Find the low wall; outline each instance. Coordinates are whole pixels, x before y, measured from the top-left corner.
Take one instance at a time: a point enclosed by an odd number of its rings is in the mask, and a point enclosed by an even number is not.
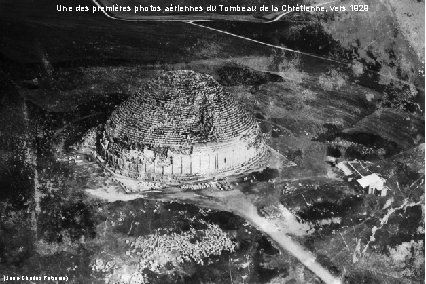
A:
[[[148,179],[152,180],[165,179],[178,179],[182,177],[212,175],[241,168],[245,165],[252,162],[265,152],[264,145],[257,147],[250,146],[240,140],[239,143],[232,143],[218,147],[202,148],[195,148],[192,153],[187,155],[172,153],[167,157],[155,157],[151,159],[133,159],[129,160],[125,155],[117,155],[112,153],[108,150],[104,150],[103,156],[108,164],[116,173],[138,179]]]

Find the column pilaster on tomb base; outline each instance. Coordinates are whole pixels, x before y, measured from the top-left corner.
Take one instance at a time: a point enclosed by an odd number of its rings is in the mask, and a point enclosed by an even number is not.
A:
[[[201,172],[201,159],[200,155],[191,155],[191,174],[197,174]]]
[[[190,156],[182,156],[182,174],[185,175],[190,175],[191,173],[191,161]]]

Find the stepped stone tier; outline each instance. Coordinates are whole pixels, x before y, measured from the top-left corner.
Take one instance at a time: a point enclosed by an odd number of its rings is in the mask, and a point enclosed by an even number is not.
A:
[[[178,181],[218,176],[232,173],[255,164],[267,151],[259,126],[251,114],[245,111],[232,95],[224,91],[221,85],[208,75],[182,70],[167,72],[146,84],[135,94],[116,108],[106,123],[99,151],[110,169],[121,175],[139,180],[152,181]]]

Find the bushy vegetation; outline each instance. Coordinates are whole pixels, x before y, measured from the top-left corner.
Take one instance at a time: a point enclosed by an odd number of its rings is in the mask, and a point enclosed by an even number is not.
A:
[[[236,243],[231,240],[230,236],[216,225],[200,220],[199,226],[205,227],[199,230],[192,227],[187,230],[179,233],[164,229],[159,229],[151,234],[140,236],[133,240],[126,239],[125,241],[127,248],[126,254],[129,258],[125,260],[126,264],[134,264],[130,270],[134,271],[131,277],[133,279],[136,277],[142,283],[149,283],[147,274],[173,274],[181,270],[182,265],[186,263],[195,263],[202,266],[208,258],[214,256],[219,256],[223,251],[234,252]],[[121,279],[122,270],[118,264],[113,260],[109,262],[101,258],[95,260],[92,266],[93,271],[107,273],[107,277],[113,279]]]
[[[180,234],[176,233],[170,233],[162,234],[158,232],[146,236],[138,237],[135,241],[131,243],[128,254],[135,254],[140,257],[139,268],[142,271],[146,269],[156,272],[164,269],[170,263],[174,268],[185,262],[192,261],[202,265],[204,262],[204,258],[214,255],[220,255],[225,250],[233,252],[235,248],[235,244],[226,233],[221,230],[217,225],[208,223],[202,221],[206,228],[202,230],[197,230],[193,228]]]

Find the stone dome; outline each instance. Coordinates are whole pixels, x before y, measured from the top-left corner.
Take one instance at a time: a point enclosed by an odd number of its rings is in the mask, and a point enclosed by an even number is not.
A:
[[[230,94],[225,92],[220,84],[214,80],[211,76],[190,71],[172,71],[164,74],[148,83],[127,101],[118,107],[109,120],[106,127],[107,135],[123,141],[177,148],[184,146],[188,146],[198,143],[214,142],[216,143],[229,141],[249,130],[256,130],[257,126],[253,117],[242,108]]]
[[[177,179],[190,176],[206,176],[219,173],[229,172],[248,165],[258,159],[265,152],[263,139],[256,121],[231,94],[224,91],[221,85],[208,75],[185,70],[167,72],[145,84],[139,91],[115,109],[106,123],[102,144],[102,154],[110,167],[118,174],[135,178],[152,180]]]

